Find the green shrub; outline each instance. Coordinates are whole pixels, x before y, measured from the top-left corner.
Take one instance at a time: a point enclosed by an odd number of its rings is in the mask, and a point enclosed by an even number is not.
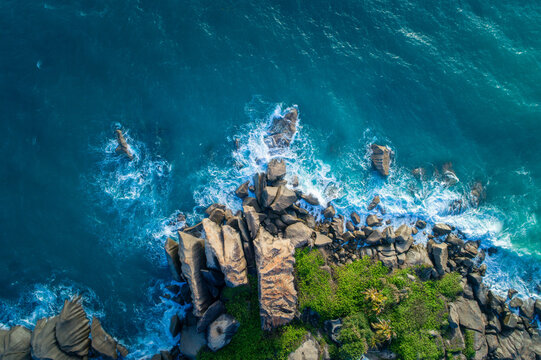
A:
[[[332,274],[320,268],[325,263],[322,254],[317,250],[304,249],[296,253],[296,273],[299,286],[299,302],[301,309],[309,307],[318,312],[323,320],[341,317],[344,321],[340,337],[342,344],[335,352],[340,359],[355,359],[365,352],[368,346],[380,341],[388,341],[391,333],[391,349],[403,359],[440,359],[444,353],[430,334],[431,330],[439,331],[447,325],[446,301],[455,298],[462,290],[460,284],[461,276],[456,273],[446,274],[441,280],[420,282],[413,269],[396,270],[390,273],[388,269],[379,262],[366,257],[347,265],[332,268]],[[374,332],[368,324],[385,324],[384,329],[378,329],[382,336],[376,337]],[[370,301],[366,300],[367,295]]]

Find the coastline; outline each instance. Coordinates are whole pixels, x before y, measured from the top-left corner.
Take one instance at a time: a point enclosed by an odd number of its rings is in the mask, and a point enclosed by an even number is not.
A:
[[[239,324],[226,315],[226,306],[215,301],[220,298],[226,283],[228,287],[246,286],[248,282],[248,274],[259,277],[259,292],[263,297],[262,304],[263,328],[270,330],[302,318],[297,308],[297,287],[294,264],[294,248],[315,247],[324,255],[326,266],[335,267],[347,266],[366,256],[381,261],[389,268],[397,268],[424,265],[429,269],[417,276],[425,281],[437,279],[449,272],[458,271],[461,275],[462,297],[449,308],[456,306],[457,317],[449,315],[451,324],[455,324],[454,342],[465,343],[463,332],[467,330],[475,331],[475,349],[482,358],[499,351],[496,358],[518,357],[531,358],[539,345],[539,336],[536,329],[540,300],[523,302],[521,306],[507,307],[519,304],[518,300],[501,298],[481,284],[486,266],[481,265],[485,255],[478,242],[462,239],[459,230],[444,224],[437,224],[431,232],[420,223],[403,224],[395,229],[382,222],[378,216],[384,212],[385,204],[374,200],[368,207],[372,213],[363,220],[358,214],[350,214],[351,219],[337,215],[333,206],[322,206],[317,198],[299,191],[294,180],[290,183],[285,182],[287,161],[272,160],[267,167],[267,172],[255,174],[253,182],[242,184],[235,194],[243,199],[243,212],[234,214],[223,205],[215,204],[207,209],[208,219],[181,230],[180,243],[168,239],[166,250],[173,277],[187,280],[186,284],[173,289],[180,303],[192,302],[199,320],[187,315],[185,320],[176,315],[171,320],[172,335],[180,338],[201,339],[201,334],[206,334],[207,342],[212,344],[206,330],[224,326],[232,338]],[[289,146],[294,139],[296,132],[297,114],[290,111],[269,127],[266,143],[280,157],[280,150]],[[374,167],[383,176],[388,175],[391,153],[385,148],[376,147]],[[425,244],[414,244],[414,235],[424,232],[430,240]],[[172,351],[159,354],[160,358],[178,357],[181,350],[176,346]],[[460,316],[468,311],[473,314],[475,323],[483,323],[483,329]],[[273,290],[276,278],[284,279],[283,287],[278,293]],[[446,168],[443,174],[452,181],[453,177]],[[327,331],[321,328],[322,336],[329,336]],[[283,300],[277,308],[270,305]],[[308,336],[306,342],[314,343],[314,339]],[[515,349],[516,342],[520,342],[524,345]],[[325,355],[321,345],[318,352]],[[227,248],[232,252],[225,256]],[[270,281],[265,274],[274,277]]]

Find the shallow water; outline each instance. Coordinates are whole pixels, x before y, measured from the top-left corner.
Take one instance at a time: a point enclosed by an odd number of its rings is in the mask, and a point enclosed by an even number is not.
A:
[[[270,156],[262,141],[262,133],[270,115],[296,103],[300,110],[301,126],[291,149],[282,155],[289,160],[290,175],[299,174],[302,188],[317,195],[322,202],[332,200],[342,214],[355,210],[366,213],[366,205],[376,193],[397,223],[423,218],[430,223],[444,221],[456,226],[470,238],[499,248],[498,255],[488,258],[487,282],[502,292],[512,285],[523,293],[536,296],[541,270],[540,249],[541,154],[537,140],[541,134],[541,4],[518,2],[465,1],[446,5],[420,1],[269,2],[229,1],[220,5],[210,1],[12,1],[0,3],[1,185],[0,240],[0,324],[34,324],[38,318],[57,312],[66,296],[82,292],[87,310],[103,319],[104,327],[131,347],[136,358],[173,343],[166,331],[170,314],[178,310],[159,297],[170,280],[162,246],[171,229],[166,225],[180,210],[193,222],[210,202],[221,201],[234,208],[240,204],[231,191],[255,171],[264,168]],[[390,177],[384,181],[371,170],[366,150],[372,141],[388,144],[396,152]],[[450,202],[465,195],[476,180],[486,185],[487,198],[480,208],[453,215],[447,210]],[[461,182],[449,189],[430,175],[421,183],[411,176],[411,169],[421,166],[429,173],[450,160]],[[130,163],[114,155],[113,129],[122,125],[137,159]],[[240,138],[241,149],[234,149],[234,139]]]

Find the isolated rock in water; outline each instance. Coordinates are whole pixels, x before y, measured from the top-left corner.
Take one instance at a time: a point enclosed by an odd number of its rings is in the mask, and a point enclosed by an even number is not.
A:
[[[384,146],[379,145],[375,144],[372,144],[371,147],[372,152],[371,157],[372,163],[375,168],[381,175],[385,176],[389,176],[390,158],[390,149]]]
[[[57,342],[55,334],[55,330],[59,317],[59,316],[49,318],[45,318],[38,320],[31,336],[31,350],[32,358],[42,360],[47,360],[51,359],[58,360],[80,360],[80,357],[66,354],[60,348]]]
[[[274,117],[264,140],[268,147],[272,150],[278,150],[286,148],[290,145],[296,132],[296,127],[298,119],[298,112],[296,108],[288,108],[285,116]]]
[[[205,265],[205,259],[204,240],[193,236],[184,232],[179,232],[179,256],[182,266],[182,273],[190,288],[192,296],[193,310],[194,315],[199,317],[203,314],[210,304],[212,300],[205,282],[200,271]]]
[[[284,160],[282,159],[273,159],[269,162],[267,170],[267,177],[268,181],[273,182],[283,179],[286,174],[286,164]]]
[[[281,212],[289,207],[294,204],[297,199],[296,193],[285,186],[281,185],[278,189],[275,201],[270,205],[271,209],[276,212]]]
[[[120,154],[121,153],[125,154],[129,159],[129,160],[133,160],[134,157],[120,129],[118,129],[114,131],[117,139],[118,145],[116,149],[115,148],[115,152]]]
[[[190,359],[196,359],[197,354],[201,348],[203,348],[207,343],[205,333],[197,332],[196,326],[185,326],[181,333],[181,339],[179,347],[181,353]]]
[[[220,270],[219,258],[222,256],[224,251],[223,246],[223,241],[221,229],[219,225],[213,221],[205,217],[202,222],[204,231],[206,235],[204,240],[205,244],[205,249],[206,263],[207,267],[216,270]]]
[[[359,224],[361,220],[359,214],[356,212],[352,212],[350,216],[352,221],[354,225],[358,225]]]
[[[322,247],[328,245],[332,243],[332,240],[327,236],[323,234],[317,232],[316,237],[314,244],[317,247]]]
[[[222,348],[228,344],[237,331],[240,325],[231,315],[227,314],[222,314],[215,320],[210,324],[208,332],[207,341],[207,345],[212,351],[216,351]]]
[[[311,333],[308,333],[303,340],[300,346],[294,351],[289,354],[287,360],[313,360],[322,359],[323,355],[323,350],[320,346],[317,341],[312,335]]]
[[[295,248],[300,247],[307,245],[310,241],[312,237],[314,231],[304,224],[304,223],[298,222],[288,226],[285,231],[285,237],[289,239],[292,243]]]
[[[366,222],[367,226],[371,227],[380,226],[381,224],[381,219],[380,219],[375,215],[369,215],[366,220]]]
[[[92,343],[91,342],[92,349],[100,355],[106,358],[116,359],[118,358],[117,349],[117,344],[116,340],[109,335],[103,328],[98,318],[94,317],[92,319],[91,331]]]
[[[28,329],[22,326],[15,326],[8,330],[0,330],[0,359],[13,360],[31,360],[30,352],[31,330]]]
[[[295,314],[297,299],[297,294],[294,284],[294,247],[289,239],[283,239],[275,238],[261,227],[254,242],[259,284],[260,313],[262,320],[262,329],[269,330],[287,323],[293,319]]]
[[[87,356],[90,346],[90,341],[89,336],[91,331],[90,322],[81,304],[81,297],[77,296],[70,301],[66,300],[57,322],[55,332],[57,341],[62,351],[81,357]]]
[[[247,271],[247,264],[240,235],[235,229],[228,225],[224,225],[222,228],[223,238],[223,257],[219,259],[221,269],[225,277],[226,286],[233,287],[248,284]]]
[[[174,280],[178,281],[182,281],[181,265],[178,254],[178,243],[174,240],[168,237],[165,244],[165,250],[168,263],[170,270]]]
[[[236,189],[235,193],[238,197],[242,199],[248,196],[249,194],[249,181],[246,181],[246,182],[242,184]]]
[[[376,207],[380,202],[380,197],[376,195],[368,206],[368,211],[370,211],[376,208]]]

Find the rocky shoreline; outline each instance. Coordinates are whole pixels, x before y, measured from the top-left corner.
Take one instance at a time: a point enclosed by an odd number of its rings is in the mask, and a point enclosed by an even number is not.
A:
[[[200,223],[179,229],[178,240],[167,238],[165,251],[172,278],[181,285],[171,285],[169,298],[182,305],[192,304],[191,310],[184,316],[174,315],[170,322],[170,334],[179,341],[176,346],[153,356],[152,360],[195,358],[203,351],[218,352],[229,345],[242,324],[228,311],[226,289],[244,288],[256,281],[261,329],[270,334],[290,323],[304,324],[307,332],[286,357],[291,360],[328,359],[335,358],[329,347],[340,349],[344,344],[340,335],[347,321],[341,318],[319,321],[319,315],[311,308],[299,309],[299,280],[295,255],[304,250],[316,252],[324,261],[318,268],[332,277],[340,269],[367,258],[372,263],[381,262],[390,274],[405,269],[412,269],[412,273],[407,275],[410,282],[436,282],[450,274],[458,274],[460,287],[459,296],[445,300],[445,329],[431,331],[431,337],[443,359],[541,359],[541,345],[538,324],[541,317],[541,300],[519,298],[514,290],[510,290],[507,298],[501,297],[483,285],[485,251],[477,241],[469,241],[456,229],[446,224],[434,224],[431,228],[422,220],[396,227],[381,218],[385,206],[377,195],[367,206],[369,213],[362,217],[357,213],[338,215],[332,204],[320,204],[314,196],[302,193],[298,188],[298,180],[286,181],[287,162],[277,157],[269,162],[266,172],[254,174],[253,179],[240,185],[235,192],[242,201],[242,209],[235,213],[222,204],[213,204],[206,209],[206,216]],[[78,297],[65,302],[63,310],[58,316],[39,320],[33,331],[20,326],[0,331],[0,359],[78,359],[96,357],[117,359],[128,355],[127,349],[105,332],[97,318],[88,319]],[[272,120],[265,141],[272,153],[278,154],[292,142],[296,132],[298,113],[297,108],[290,108],[285,115]],[[364,356],[369,359],[393,359],[399,357],[390,348],[393,338],[392,323],[381,321],[371,325],[375,334],[388,329],[388,336],[371,343]],[[388,176],[393,153],[387,146],[373,144],[371,158],[374,168],[382,176]],[[119,151],[132,158],[122,134],[118,131]],[[482,187],[476,186],[472,203],[477,206],[482,196]],[[450,167],[444,169],[444,177],[452,182],[456,176]],[[422,231],[429,239],[427,243],[416,243],[415,236]],[[308,211],[306,204],[318,209],[318,213]],[[365,296],[378,300],[376,291]],[[408,296],[407,291],[399,296]],[[468,206],[465,202],[457,205]]]

